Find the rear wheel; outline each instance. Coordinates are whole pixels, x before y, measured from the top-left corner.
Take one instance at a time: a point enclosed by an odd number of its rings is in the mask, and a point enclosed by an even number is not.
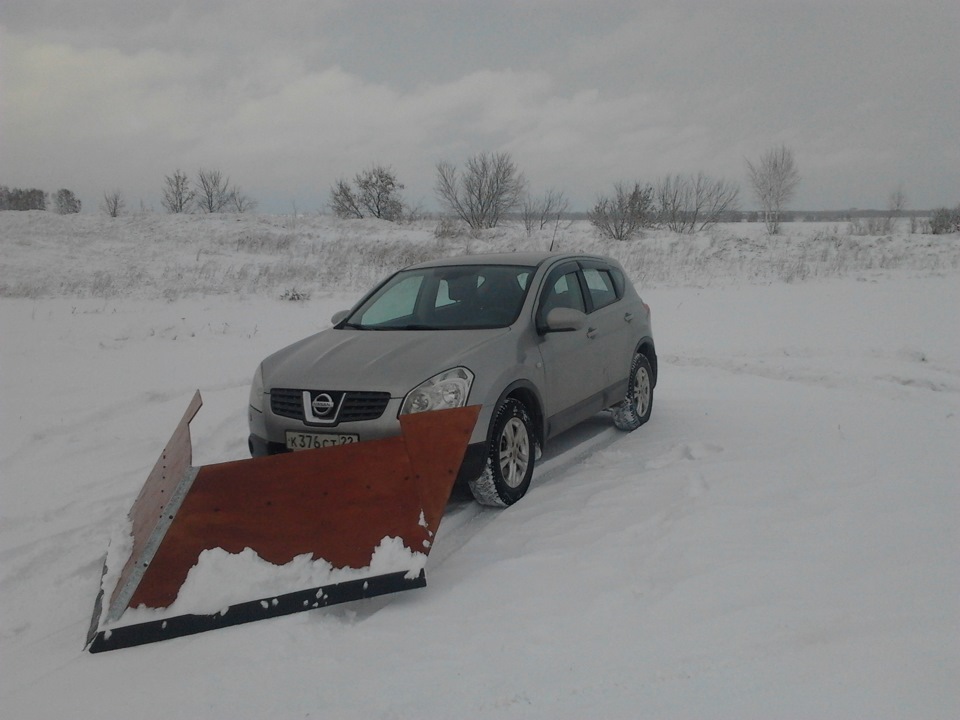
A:
[[[627,394],[622,402],[613,408],[613,420],[617,428],[624,431],[633,431],[648,421],[652,411],[653,399],[653,387],[651,366],[647,358],[641,353],[637,353],[631,365],[629,382]]]
[[[500,407],[493,422],[487,460],[484,470],[479,477],[469,482],[469,489],[479,503],[491,506],[506,507],[518,501],[527,492],[534,469],[536,445],[533,423],[524,404],[515,398],[508,398]]]

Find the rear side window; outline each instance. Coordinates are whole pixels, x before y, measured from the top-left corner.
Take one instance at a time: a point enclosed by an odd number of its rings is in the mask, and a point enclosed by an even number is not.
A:
[[[584,268],[583,274],[592,302],[594,309],[599,309],[611,304],[617,300],[618,296],[614,282],[610,272],[606,269],[590,268]]]

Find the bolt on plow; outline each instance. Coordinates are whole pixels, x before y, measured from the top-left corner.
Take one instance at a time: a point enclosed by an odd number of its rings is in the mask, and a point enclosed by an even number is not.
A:
[[[118,649],[425,586],[424,567],[480,410],[475,406],[401,416],[401,435],[390,438],[194,467],[189,425],[203,403],[197,392],[129,511],[127,530],[111,541],[87,639],[90,653]]]

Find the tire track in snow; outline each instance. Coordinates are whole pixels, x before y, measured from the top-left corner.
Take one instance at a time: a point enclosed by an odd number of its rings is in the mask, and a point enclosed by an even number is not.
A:
[[[761,356],[754,358],[727,358],[669,355],[661,357],[661,363],[682,367],[709,367],[736,374],[751,375],[767,379],[801,383],[832,388],[897,388],[946,393],[960,393],[960,374],[950,368],[929,364],[924,360],[906,362],[901,359],[877,356],[869,357],[854,370],[831,363],[828,356],[785,354],[781,356]]]
[[[540,486],[558,481],[569,471],[589,459],[592,455],[605,449],[626,435],[614,428],[608,414],[601,413],[593,418],[553,439],[535,467],[531,487]],[[489,526],[499,521],[510,521],[509,508],[492,508],[478,505],[467,492],[454,489],[454,495],[447,505],[425,567],[428,576],[439,571],[447,561]],[[390,594],[343,605],[320,609],[323,617],[332,617],[340,621],[358,622],[371,617],[399,597]]]
[[[625,435],[614,428],[608,414],[602,413],[552,440],[535,467],[531,488],[546,485],[554,482],[595,453],[606,448]],[[443,565],[449,557],[469,542],[486,527],[499,520],[509,521],[509,515],[504,514],[508,509],[482,507],[471,498],[457,499],[449,502],[426,567],[436,570]]]

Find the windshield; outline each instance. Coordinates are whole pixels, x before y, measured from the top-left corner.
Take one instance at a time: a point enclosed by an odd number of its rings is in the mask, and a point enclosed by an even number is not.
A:
[[[488,265],[465,265],[427,268],[400,272],[391,278],[368,298],[340,326],[354,329],[375,330],[445,330],[505,327],[515,322],[520,312],[534,268],[522,266]]]

